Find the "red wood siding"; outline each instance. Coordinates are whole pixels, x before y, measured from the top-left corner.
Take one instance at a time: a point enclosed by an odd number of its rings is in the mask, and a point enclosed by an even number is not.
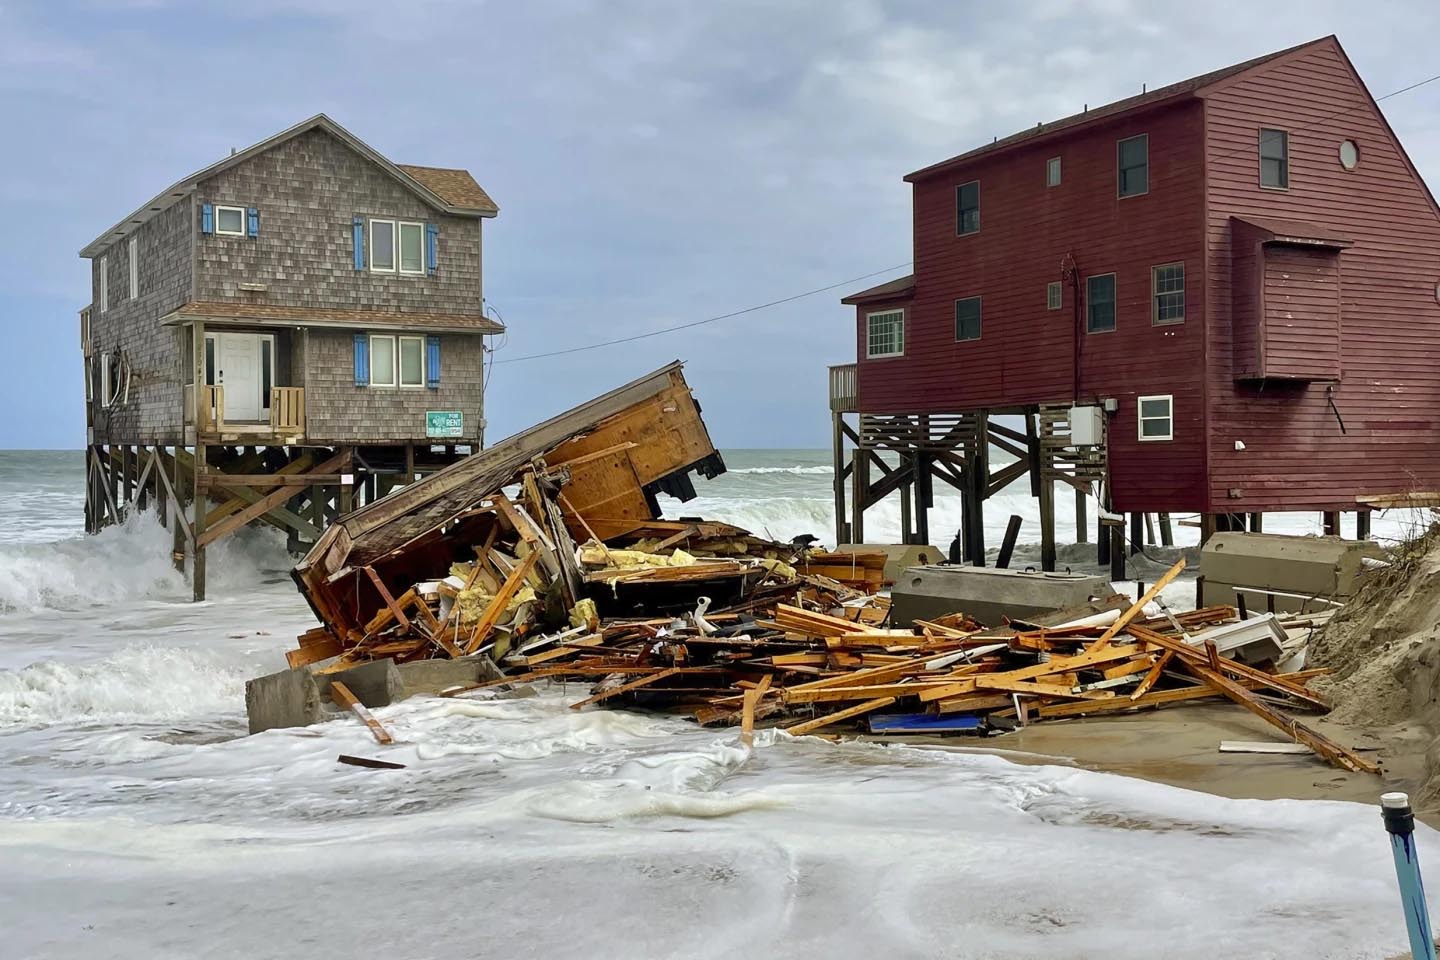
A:
[[[1261,306],[1262,232],[1252,225],[1239,220],[1232,220],[1229,263],[1231,324],[1233,332],[1233,375],[1238,378],[1259,378],[1261,374]],[[1224,269],[1224,264],[1217,264],[1216,269]]]
[[[907,317],[906,357],[865,361],[862,325],[858,354],[859,406],[863,412],[954,412],[1073,400],[1079,297],[1083,306],[1085,276],[1116,273],[1116,331],[1078,335],[1081,399],[1117,398],[1120,410],[1110,421],[1110,453],[1118,510],[1199,509],[1204,499],[1203,343],[1206,285],[1204,280],[1203,107],[1190,99],[971,162],[914,183],[915,290]],[[1151,267],[1181,261],[1186,267],[1186,323],[1166,326],[1151,325]],[[1117,141],[1143,132],[1149,136],[1149,192],[1141,197],[1117,198]],[[1172,395],[1176,418],[1173,441],[1139,443],[1136,396]],[[976,234],[956,236],[955,188],[972,180],[980,181],[981,228]],[[981,339],[956,343],[954,335],[954,300],[982,297]],[[1066,256],[1073,258],[1081,279],[1078,287],[1066,284],[1061,311],[1046,310],[1047,283],[1060,280]],[[1046,187],[1046,160],[1057,155],[1062,159],[1061,185]]]
[[[1440,489],[1440,309],[1433,290],[1440,275],[1440,216],[1336,44],[1331,41],[1310,46],[1206,95],[1208,280],[1209,511],[1352,508],[1357,494]],[[1341,256],[1341,381],[1335,385],[1236,381],[1232,306],[1245,307],[1233,298],[1230,217],[1275,217],[1324,225],[1355,241]],[[1261,125],[1289,130],[1289,188],[1283,192],[1259,187],[1257,141]],[[1347,138],[1358,142],[1362,158],[1355,171],[1344,171],[1337,159],[1338,143]],[[1345,433],[1329,402],[1331,398],[1344,421]]]
[[[1340,253],[1332,249],[1309,249],[1270,244],[1263,247],[1263,325],[1261,374],[1266,378],[1305,380],[1338,380],[1340,373]]]

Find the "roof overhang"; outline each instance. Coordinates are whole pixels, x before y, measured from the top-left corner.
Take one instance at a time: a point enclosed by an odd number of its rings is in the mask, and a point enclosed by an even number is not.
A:
[[[1261,242],[1339,250],[1352,246],[1355,241],[1340,235],[1331,228],[1316,223],[1247,216],[1232,216],[1232,221],[1244,224],[1254,229],[1258,234]]]
[[[911,274],[858,292],[842,298],[841,303],[848,305],[862,305],[910,299],[914,296],[915,276]]]
[[[481,218],[495,217],[499,209],[459,207],[451,204],[323,113],[310,118],[258,143],[237,152],[173,184],[89,243],[78,254],[83,258],[92,258],[108,246],[194,192],[199,183],[311,130],[320,129],[334,136],[374,163],[429,205],[440,211],[451,215]]]
[[[229,311],[217,304],[192,305],[188,304],[160,318],[163,326],[180,326],[196,321],[215,327],[242,328],[264,327],[273,328],[298,328],[436,333],[475,335],[493,335],[506,332],[503,324],[479,315],[405,314],[361,311],[357,312],[314,310],[313,314],[298,315],[290,311],[268,313],[247,304]]]

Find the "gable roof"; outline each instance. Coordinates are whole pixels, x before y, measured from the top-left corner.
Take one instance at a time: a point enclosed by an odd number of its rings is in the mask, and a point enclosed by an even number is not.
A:
[[[332,135],[375,164],[428,204],[443,212],[457,216],[494,217],[499,209],[466,171],[419,167],[404,168],[392,162],[327,116],[321,113],[204,168],[172,185],[90,242],[80,252],[80,257],[93,257],[103,249],[178,201],[191,195],[200,182],[233,167],[305,133],[318,129]],[[424,178],[413,171],[425,171]]]
[[[1274,52],[1091,109],[1048,123],[1042,123],[906,175],[903,179],[909,182],[942,172],[981,156],[1005,150],[1045,138],[1052,134],[1148,108],[1167,102],[1203,94],[1206,88],[1312,46],[1335,40],[1334,34]]]
[[[915,283],[914,275],[910,274],[866,289],[846,296],[841,300],[841,304],[858,305],[888,300],[907,299],[912,296]]]

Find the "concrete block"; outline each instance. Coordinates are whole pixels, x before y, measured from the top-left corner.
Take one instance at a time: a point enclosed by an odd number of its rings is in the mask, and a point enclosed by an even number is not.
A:
[[[930,619],[952,613],[965,613],[988,628],[1001,625],[1004,617],[1023,618],[1081,605],[1093,600],[1104,600],[1115,593],[1106,577],[1056,573],[1033,572],[955,565],[936,565],[911,568],[904,572],[892,590],[892,625],[907,626],[916,619]]]
[[[344,683],[361,703],[370,708],[383,707],[404,697],[403,686],[400,674],[393,659],[385,659],[361,664],[343,671],[315,676],[323,702],[328,702],[332,699],[330,691],[332,684],[337,681]]]
[[[1200,573],[1204,578],[1204,604],[1237,605],[1237,593],[1244,594],[1250,612],[1262,612],[1272,608],[1278,612],[1325,610],[1328,604],[1306,601],[1313,597],[1344,600],[1356,592],[1365,557],[1385,559],[1385,553],[1375,542],[1343,540],[1337,537],[1292,536],[1260,533],[1225,532],[1213,534],[1201,550]],[[1266,590],[1290,596],[1267,597]]]
[[[453,660],[430,659],[414,661],[398,665],[397,669],[405,697],[423,694],[437,694],[448,688],[490,680],[499,679],[502,675],[487,656],[477,655]]]
[[[250,680],[246,685],[246,704],[250,733],[255,734],[267,729],[310,725],[320,720],[323,712],[320,690],[314,675],[307,669],[299,668],[282,671]]]

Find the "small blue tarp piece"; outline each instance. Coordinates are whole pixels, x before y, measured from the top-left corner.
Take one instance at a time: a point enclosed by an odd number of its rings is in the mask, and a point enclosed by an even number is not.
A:
[[[973,715],[938,715],[926,713],[911,714],[893,714],[872,716],[869,721],[869,729],[872,734],[928,734],[978,731],[982,725],[981,717]]]

